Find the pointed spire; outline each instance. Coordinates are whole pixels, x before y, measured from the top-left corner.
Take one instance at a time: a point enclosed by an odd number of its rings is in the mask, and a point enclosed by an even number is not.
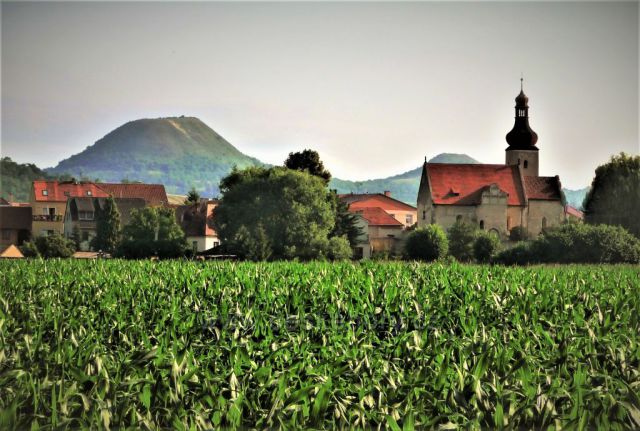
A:
[[[520,78],[521,84],[521,92],[523,92],[523,74],[521,71],[521,80]]]

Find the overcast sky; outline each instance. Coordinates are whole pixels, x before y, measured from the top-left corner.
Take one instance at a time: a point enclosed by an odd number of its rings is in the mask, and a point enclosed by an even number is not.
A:
[[[266,162],[281,164],[289,152],[310,148],[317,150],[334,176],[351,180],[386,177],[417,167],[424,159],[445,152],[465,153],[485,163],[504,163],[505,135],[513,125],[515,95],[519,92],[521,71],[530,105],[530,124],[539,136],[541,175],[560,175],[564,187],[577,188],[590,184],[595,167],[617,152],[638,153],[638,3],[530,2],[434,3],[2,3],[2,156],[47,167],[84,149],[118,126],[133,119],[180,115],[197,116],[245,153]]]

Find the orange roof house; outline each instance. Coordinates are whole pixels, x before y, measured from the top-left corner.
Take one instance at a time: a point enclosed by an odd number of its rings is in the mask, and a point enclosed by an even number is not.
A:
[[[348,205],[350,211],[367,208],[379,208],[398,221],[405,227],[410,227],[416,222],[417,214],[417,209],[414,207],[391,197],[391,193],[387,191],[383,193],[347,194],[341,194],[337,196]]]
[[[528,113],[528,98],[522,90],[516,99],[514,128],[506,135],[508,146],[505,151],[505,164],[449,164],[427,163],[425,157],[417,200],[418,226],[437,223],[447,229],[459,220],[475,224],[480,228],[492,231],[506,239],[510,230],[517,226],[525,227],[530,235],[536,235],[546,228],[557,225],[566,219],[559,176],[539,176],[538,150],[537,146],[538,136],[530,127]]]
[[[146,204],[150,206],[162,206],[168,204],[168,200],[164,185],[160,184],[149,184],[127,183],[120,184],[118,183],[100,183],[96,185],[114,198],[140,198],[144,199]]]

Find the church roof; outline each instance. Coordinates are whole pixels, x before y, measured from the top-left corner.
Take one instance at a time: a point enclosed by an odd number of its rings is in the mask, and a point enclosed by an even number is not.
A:
[[[434,204],[441,205],[476,205],[480,203],[482,193],[488,185],[495,184],[503,191],[508,194],[507,204],[513,206],[522,206],[526,204],[526,199],[518,166],[491,164],[449,164],[427,163],[426,168],[431,194]]]
[[[561,189],[559,179],[559,177],[545,177],[525,176],[524,179],[527,198],[537,200],[561,200]]]

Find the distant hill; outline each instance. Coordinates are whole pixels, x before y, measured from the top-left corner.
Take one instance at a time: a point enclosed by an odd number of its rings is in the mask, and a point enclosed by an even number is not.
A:
[[[580,189],[576,190],[572,190],[563,188],[563,191],[565,195],[567,203],[575,208],[582,210],[583,208],[582,206],[584,199],[590,188],[591,187],[587,187]]]
[[[10,157],[3,157],[0,161],[0,196],[9,201],[20,202],[27,202],[30,197],[31,184],[34,180],[45,179],[54,179],[54,176],[48,174],[33,164],[21,164],[14,162]]]
[[[69,174],[75,177],[87,177],[105,182],[138,181],[149,183],[163,183],[168,193],[186,193],[193,185],[202,195],[217,196],[219,180],[229,173],[234,165],[240,168],[263,164],[258,160],[243,154],[198,118],[192,117],[170,117],[154,119],[142,119],[129,122],[117,128],[80,153],[62,161],[56,167],[46,170],[50,174]]]
[[[422,166],[417,167],[417,168],[398,175],[386,178],[361,181],[354,181],[342,180],[335,178],[330,181],[330,188],[335,189],[340,193],[376,193],[390,190],[392,197],[415,206],[421,176]],[[430,163],[458,163],[475,164],[480,162],[464,154],[442,153],[429,160]]]

